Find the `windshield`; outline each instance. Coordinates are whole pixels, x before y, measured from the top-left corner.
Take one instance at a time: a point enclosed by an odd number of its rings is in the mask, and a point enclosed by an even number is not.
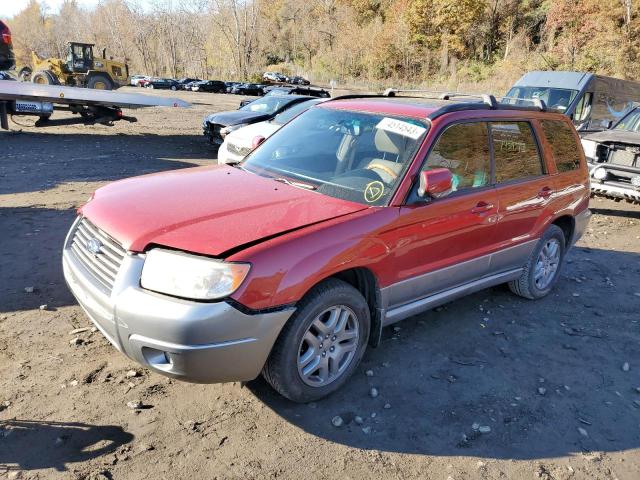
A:
[[[624,117],[614,128],[614,130],[620,130],[632,132],[636,132],[640,131],[640,109],[636,108]]]
[[[242,167],[254,173],[305,188],[333,197],[369,205],[384,205],[388,203],[413,158],[427,131],[427,125],[415,119],[391,117],[377,114],[321,108],[312,108],[281,128],[243,161]]]
[[[320,100],[307,100],[296,104],[275,116],[271,123],[279,125],[283,125],[300,114],[314,105],[320,102]]]
[[[271,97],[265,97],[255,100],[239,109],[240,110],[268,114],[272,114],[295,99],[294,98],[278,97],[273,96]]]
[[[516,105],[530,105],[526,100],[539,99],[545,102],[548,107],[558,109],[563,111],[567,109],[573,101],[579,91],[559,88],[545,87],[517,86],[510,89],[505,98],[501,102]]]

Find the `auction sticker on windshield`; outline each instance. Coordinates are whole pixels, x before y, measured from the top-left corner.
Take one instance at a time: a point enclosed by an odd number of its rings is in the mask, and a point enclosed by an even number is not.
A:
[[[378,200],[383,196],[384,192],[384,184],[379,181],[374,181],[367,184],[364,193],[364,197],[367,202],[370,203],[376,202]]]
[[[411,123],[396,119],[385,117],[377,124],[376,128],[383,130],[416,140],[422,136],[426,130],[426,128]]]

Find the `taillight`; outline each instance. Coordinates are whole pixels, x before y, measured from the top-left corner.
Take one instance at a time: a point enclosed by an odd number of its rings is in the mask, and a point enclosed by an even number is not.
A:
[[[0,22],[0,38],[3,44],[11,44],[12,40],[11,35],[11,33],[8,27]]]

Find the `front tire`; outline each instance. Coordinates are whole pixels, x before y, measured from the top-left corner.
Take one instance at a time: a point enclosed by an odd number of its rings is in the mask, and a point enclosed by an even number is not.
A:
[[[298,310],[282,330],[263,369],[263,375],[267,382],[280,394],[293,401],[303,403],[317,400],[330,394],[342,387],[353,373],[361,361],[367,346],[371,324],[369,307],[361,293],[349,284],[337,279],[329,279],[314,287],[298,305]]]
[[[547,229],[531,254],[521,276],[516,280],[509,282],[509,287],[512,292],[527,299],[539,299],[549,294],[558,280],[566,249],[566,242],[563,230],[556,225],[551,224]]]
[[[111,79],[108,75],[104,74],[97,74],[91,75],[87,83],[87,88],[91,89],[104,90],[113,90],[114,85]]]
[[[35,73],[32,77],[32,82],[37,84],[44,85],[61,85],[58,79],[52,72],[48,70],[43,70]]]

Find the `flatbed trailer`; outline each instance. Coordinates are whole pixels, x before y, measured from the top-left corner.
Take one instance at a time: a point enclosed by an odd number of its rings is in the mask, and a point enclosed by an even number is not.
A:
[[[81,124],[86,125],[101,124],[110,126],[116,121],[122,120],[132,122],[138,121],[135,117],[123,115],[122,108],[132,109],[154,107],[190,108],[190,104],[179,99],[153,96],[137,93],[128,93],[54,85],[46,85],[10,80],[0,80],[0,128],[8,130],[8,116],[38,116],[35,127],[40,127]],[[52,119],[53,111],[66,111],[78,115],[69,118]]]

